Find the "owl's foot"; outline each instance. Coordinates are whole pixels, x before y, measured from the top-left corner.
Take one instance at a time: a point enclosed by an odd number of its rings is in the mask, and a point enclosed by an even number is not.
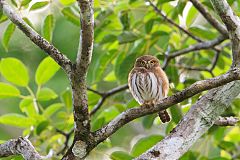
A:
[[[149,108],[154,106],[154,103],[152,102],[144,102],[143,106],[149,107]]]

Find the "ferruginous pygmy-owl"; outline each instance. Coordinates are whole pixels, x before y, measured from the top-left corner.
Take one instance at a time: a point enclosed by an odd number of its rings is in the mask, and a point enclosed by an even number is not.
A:
[[[153,105],[158,103],[159,101],[167,96],[169,88],[169,84],[168,79],[165,73],[161,68],[159,61],[156,57],[149,55],[145,55],[136,59],[134,67],[129,74],[128,81],[129,89],[133,96],[140,105],[144,104],[149,105]],[[163,123],[168,122],[170,121],[170,117],[166,110],[164,110],[159,112],[159,116],[161,120]]]

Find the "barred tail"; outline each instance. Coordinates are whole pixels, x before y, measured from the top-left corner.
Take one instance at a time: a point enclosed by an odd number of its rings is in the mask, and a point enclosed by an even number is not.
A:
[[[163,123],[169,122],[171,119],[167,111],[165,110],[161,111],[158,113],[158,114],[160,118]]]

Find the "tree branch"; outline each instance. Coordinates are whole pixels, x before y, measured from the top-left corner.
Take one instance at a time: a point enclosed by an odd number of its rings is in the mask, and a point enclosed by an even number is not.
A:
[[[197,43],[197,44],[192,45],[185,49],[180,50],[169,54],[168,57],[169,59],[174,58],[181,55],[194,51],[196,51],[204,49],[210,49],[224,41],[227,38],[222,37],[224,36],[220,36],[215,39],[207,41]]]
[[[177,28],[182,31],[190,37],[198,41],[198,42],[202,42],[203,41],[199,38],[195,36],[191,33],[179,25],[177,24],[172,20],[165,15],[157,6],[153,4],[154,3],[150,1],[152,0],[146,0],[153,8],[156,12],[157,13],[165,19],[163,20],[165,20],[169,23]]]
[[[64,160],[71,159],[84,159],[87,155],[90,150],[92,143],[93,139],[90,135],[90,117],[88,109],[88,104],[86,79],[89,63],[90,65],[91,60],[93,47],[94,21],[93,0],[77,0],[78,4],[80,8],[80,16],[81,26],[80,35],[79,48],[76,61],[73,72],[70,77],[71,84],[73,96],[74,123],[75,121],[74,130],[74,138],[73,143],[66,153],[63,158]]]
[[[212,76],[213,78],[214,76],[213,71],[217,63],[220,53],[220,51],[216,51],[216,52],[213,59],[211,63],[211,67],[210,68],[206,67],[205,68],[201,67],[199,67],[186,66],[175,64],[174,66],[178,68],[181,68],[185,70],[198,71],[204,71],[209,72]]]
[[[57,154],[58,155],[66,153],[65,152],[68,148],[68,143],[72,134],[74,133],[74,132],[73,128],[69,133],[66,133],[58,129],[56,129],[56,133],[57,132],[61,134],[65,137],[65,141],[64,146]]]
[[[240,65],[240,20],[233,12],[231,8],[228,4],[226,0],[211,0],[213,6],[220,17],[226,26],[228,31],[229,31],[229,36],[231,40],[232,44],[233,58],[233,62],[232,67],[239,67]]]
[[[93,89],[89,87],[87,87],[87,91],[88,90],[92,92],[101,96],[103,96],[104,93],[102,93]]]
[[[178,68],[186,70],[199,71],[204,71],[209,72],[211,71],[207,68],[199,67],[185,66],[176,64],[174,66]]]
[[[103,141],[115,132],[124,125],[129,122],[135,119],[146,115],[149,114],[155,113],[161,110],[167,109],[169,107],[197,94],[203,91],[218,87],[228,83],[235,80],[239,80],[240,78],[240,70],[238,69],[233,69],[228,72],[220,76],[205,80],[199,81],[193,84],[187,88],[182,91],[175,94],[162,100],[159,104],[152,107],[146,106],[142,106],[137,108],[133,108],[129,109],[124,112],[123,112],[111,121],[105,126],[95,132],[93,135],[95,137],[95,141],[97,144]]]
[[[228,32],[225,27],[226,26],[224,26],[219,22],[218,21],[215,17],[214,18],[210,12],[209,14],[209,11],[198,1],[200,0],[190,0],[196,9],[206,18],[209,23],[221,33],[224,37],[228,37],[229,35],[228,36]]]
[[[6,0],[0,0],[0,9],[1,7],[7,17],[23,32],[26,36],[30,38],[30,40],[38,46],[43,50],[58,63],[67,74],[70,75],[72,69],[72,65],[71,61],[56,48],[45,39],[42,37],[27,24],[5,1]]]
[[[23,156],[25,160],[37,160],[44,159],[44,157],[39,154],[35,149],[33,145],[31,143],[27,138],[20,137],[17,139],[12,139],[2,144],[0,144],[0,157],[6,157],[14,155],[21,155]]]
[[[165,55],[165,57],[162,67],[163,69],[167,69],[166,68],[171,59],[175,59],[173,58],[186,54],[190,52],[197,51],[205,49],[212,49],[216,46],[221,43],[225,40],[226,40],[226,37],[220,36],[216,38],[216,39],[203,42],[200,42],[196,44],[192,45],[187,48],[181,50],[175,51],[169,54]],[[215,49],[215,52],[220,52],[220,50],[219,49]],[[216,57],[217,59],[219,58],[217,57]]]
[[[239,122],[239,118],[237,117],[219,117],[214,123],[215,125],[222,126],[234,126]]]
[[[211,127],[217,119],[219,122],[218,116],[222,114],[230,105],[232,100],[240,93],[240,81],[234,81],[218,88],[210,90],[207,94],[200,98],[197,103],[192,106],[190,110],[177,126],[170,134],[157,144],[146,152],[136,158],[136,160],[145,159],[177,159],[181,157],[191,146],[195,142]],[[214,7],[227,27],[229,32],[229,36],[232,42],[232,47],[233,61],[232,68],[236,66],[237,71],[240,65],[240,42],[239,44],[240,36],[240,21],[238,17],[234,15],[231,9],[226,0],[211,0]]]
[[[177,126],[178,127],[174,128],[170,134],[157,144],[146,152],[139,156],[134,160],[151,159],[159,159],[164,160],[169,159],[174,160],[178,159],[204,134],[214,123],[218,119],[219,115],[223,113],[230,105],[232,100],[240,93],[240,81],[235,81],[223,86],[211,90],[205,95],[198,100],[196,104],[193,105],[189,111],[183,118]]]
[[[128,89],[128,85],[126,84],[121,86],[111,89],[113,90],[106,91],[108,92],[102,93],[98,92],[91,89],[91,91],[92,91],[102,96],[99,100],[98,102],[94,107],[90,113],[90,115],[92,115],[96,113],[101,107],[106,99],[111,96],[115,94],[124,90]]]

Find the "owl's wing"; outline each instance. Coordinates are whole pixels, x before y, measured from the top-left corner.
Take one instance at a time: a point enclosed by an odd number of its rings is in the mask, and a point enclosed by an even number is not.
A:
[[[167,96],[169,89],[169,83],[168,78],[165,72],[159,67],[156,72],[158,76],[161,80],[162,84],[162,88],[163,96],[166,97],[167,97]]]

